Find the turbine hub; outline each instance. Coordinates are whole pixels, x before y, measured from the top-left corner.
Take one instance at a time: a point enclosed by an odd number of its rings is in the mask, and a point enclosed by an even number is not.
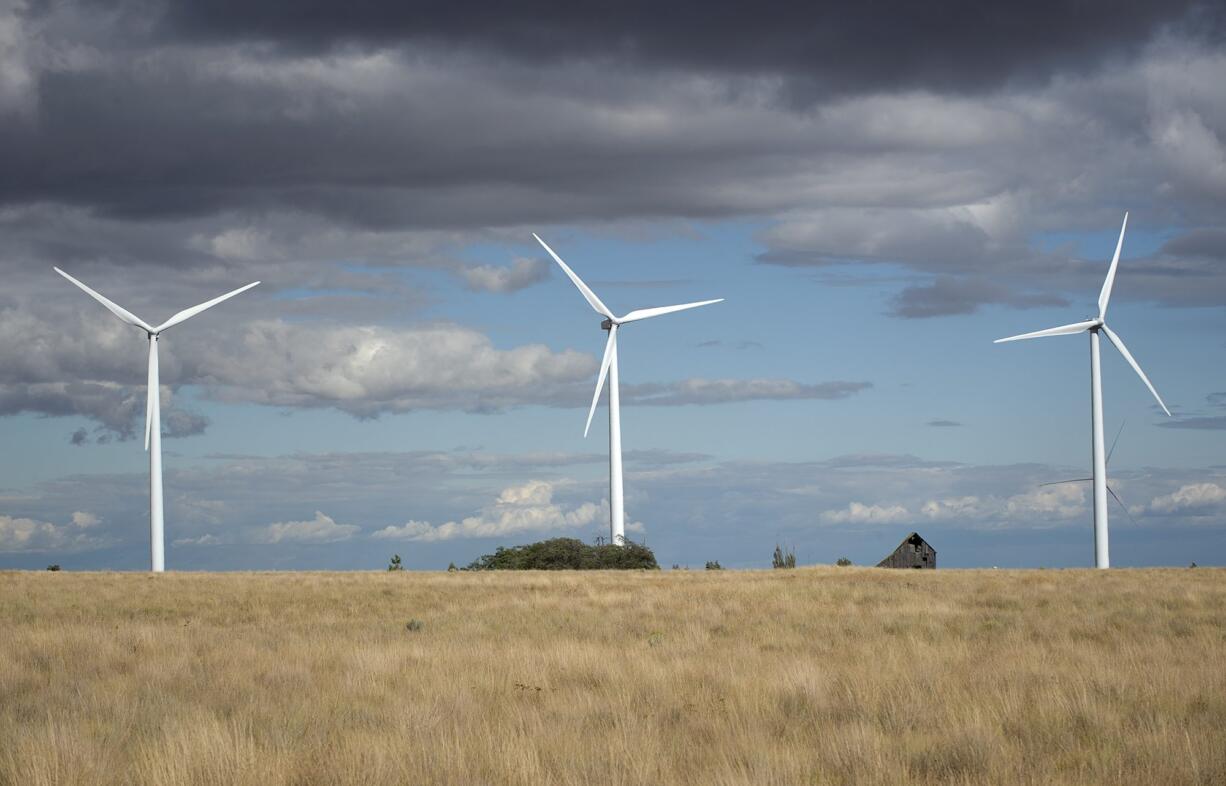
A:
[[[613,325],[613,321],[609,318],[605,318],[601,323],[601,329],[607,331],[611,330]]]

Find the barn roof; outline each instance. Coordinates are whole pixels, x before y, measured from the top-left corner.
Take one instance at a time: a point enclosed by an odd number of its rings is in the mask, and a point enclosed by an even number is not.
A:
[[[913,545],[926,545],[935,555],[936,551],[924,538],[917,533],[913,531],[901,541],[895,551],[903,546],[908,544]]]

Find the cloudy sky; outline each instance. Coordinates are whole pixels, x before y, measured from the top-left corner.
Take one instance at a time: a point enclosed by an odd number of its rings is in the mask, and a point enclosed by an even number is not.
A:
[[[567,3],[511,4],[198,0],[0,3],[0,567],[148,568],[148,465],[141,443],[147,341],[52,272],[58,265],[150,322],[259,278],[263,285],[167,332],[161,342],[168,560],[170,569],[381,568],[394,551],[413,569],[463,564],[494,547],[565,534],[590,540],[607,532],[607,434],[581,432],[604,338],[598,319],[530,237],[540,232],[615,311],[725,296],[724,304],[629,326],[620,337],[628,521],[666,565],[766,566],[776,542],[794,546],[801,563],[878,560],[914,528],[930,539],[945,566],[1079,566],[1093,564],[1089,484],[1039,485],[1087,475],[1089,464],[1088,342],[1083,336],[994,346],[993,338],[1080,320],[1091,314],[1126,210],[1130,224],[1110,317],[1173,410],[1168,419],[1114,350],[1103,350],[1111,482],[1128,509],[1111,507],[1114,565],[1226,563],[1226,16],[1217,5],[1174,2],[880,3],[833,7],[625,2],[594,10]]]

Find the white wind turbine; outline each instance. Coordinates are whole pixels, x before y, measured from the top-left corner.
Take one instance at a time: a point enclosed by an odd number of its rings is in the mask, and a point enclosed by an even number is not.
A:
[[[670,313],[722,302],[723,298],[670,306],[634,310],[618,318],[541,238],[533,232],[534,237],[558,264],[594,310],[605,318],[600,326],[609,332],[597,383],[584,431],[586,438],[606,377],[609,381],[610,477],[610,543],[620,545],[625,543],[619,388],[617,350],[617,333],[620,325]]]
[[[162,462],[160,442],[160,419],[158,341],[161,332],[259,284],[257,281],[206,302],[179,312],[155,328],[56,267],[55,271],[95,299],[122,321],[146,332],[149,342],[146,419],[145,424],[145,449],[150,453],[150,503],[151,571],[163,572],[165,568],[162,478]]]
[[[1085,321],[996,340],[995,343],[1042,337],[1066,335],[1088,332],[1090,336],[1091,360],[1092,462],[1095,546],[1096,567],[1104,569],[1110,567],[1108,533],[1108,495],[1104,444],[1099,336],[1100,330],[1140,377],[1168,416],[1169,411],[1154,387],[1119,336],[1106,325],[1105,317],[1115,278],[1128,218],[1126,212],[1113,259],[1098,299],[1098,315]]]

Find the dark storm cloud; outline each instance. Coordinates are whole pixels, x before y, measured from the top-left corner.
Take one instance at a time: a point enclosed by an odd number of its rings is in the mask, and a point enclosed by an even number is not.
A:
[[[1220,98],[1220,13],[1181,3],[980,5],[761,8],[619,4],[603,9],[380,5],[132,2],[35,3],[0,8],[0,187],[0,411],[86,416],[112,436],[131,437],[140,422],[143,362],[130,337],[78,318],[84,297],[47,273],[57,263],[151,319],[260,277],[267,285],[189,327],[165,359],[164,379],[207,387],[220,398],[289,408],[336,407],[361,417],[430,407],[486,412],[524,404],[586,406],[594,358],[533,347],[499,348],[468,327],[407,328],[433,297],[405,275],[411,268],[441,270],[480,292],[513,292],[547,276],[547,264],[508,258],[475,267],[458,253],[472,244],[521,242],[532,228],[734,218],[761,222],[761,261],[797,268],[840,265],[883,270],[909,283],[888,303],[898,317],[968,313],[988,303],[1024,309],[1096,292],[1106,260],[1084,260],[1072,249],[1036,250],[1036,235],[1117,227],[1124,203],[1149,206],[1134,225],[1182,232],[1151,257],[1122,271],[1117,298],[1142,297],[1173,306],[1226,304],[1220,214],[1226,203],[1226,104]],[[767,380],[667,382],[641,393],[659,405],[774,398],[832,398],[855,392],[826,383]],[[429,338],[476,353],[481,362],[442,360],[439,382],[413,371]],[[400,346],[400,366],[383,367],[384,343]],[[273,296],[284,324],[257,320]],[[251,342],[241,362],[223,352],[228,342]],[[296,290],[274,293],[270,282],[290,280]]]
[[[1056,71],[1088,67],[1108,57],[1131,55],[1163,25],[1193,27],[1206,38],[1220,36],[1220,13],[1215,4],[1150,0],[1127,2],[1047,0],[1022,4],[996,4],[965,0],[918,4],[897,0],[881,3],[794,3],[689,2],[661,4],[644,0],[593,5],[553,2],[522,5],[479,2],[400,3],[372,0],[351,3],[229,0],[168,2],[157,35],[212,41],[248,40],[270,43],[291,50],[322,51],[345,46],[395,46],[406,42],[492,53],[531,62],[571,59],[602,59],[707,71],[796,75],[825,89],[841,92],[880,87],[979,88],[1018,78],[1042,78]]]

